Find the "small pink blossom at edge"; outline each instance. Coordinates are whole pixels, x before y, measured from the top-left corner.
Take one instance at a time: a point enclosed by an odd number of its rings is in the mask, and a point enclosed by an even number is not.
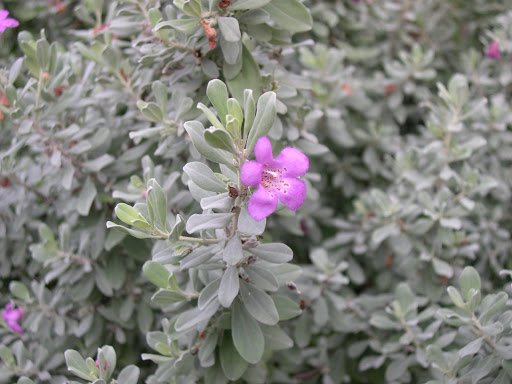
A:
[[[14,308],[8,303],[5,308],[2,314],[2,318],[6,325],[14,332],[19,334],[23,333],[23,329],[19,323],[23,318],[25,313],[23,308]]]
[[[500,46],[498,41],[494,41],[487,47],[486,52],[486,56],[489,58],[497,60],[501,58],[501,53]]]

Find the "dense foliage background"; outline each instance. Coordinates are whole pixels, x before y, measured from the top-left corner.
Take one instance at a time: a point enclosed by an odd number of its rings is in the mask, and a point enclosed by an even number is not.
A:
[[[4,312],[0,334],[0,383],[94,383],[98,384],[215,383],[508,383],[512,381],[511,241],[512,146],[510,97],[512,89],[512,6],[502,0],[321,0],[5,0],[0,3],[21,24],[0,34],[0,287]],[[295,213],[283,208],[264,221],[254,222],[245,209],[251,190],[240,182],[239,167],[250,157],[257,137],[269,135],[276,155],[285,145],[299,149],[310,158],[307,202]],[[22,333],[14,332],[7,313],[20,309]]]

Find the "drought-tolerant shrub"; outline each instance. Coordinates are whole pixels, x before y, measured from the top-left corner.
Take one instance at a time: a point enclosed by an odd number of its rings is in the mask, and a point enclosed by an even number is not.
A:
[[[0,323],[0,383],[162,384],[167,383],[427,383],[431,384],[504,383],[512,382],[511,240],[512,146],[510,95],[512,91],[512,6],[500,0],[3,0],[0,12],[0,281],[2,312]]]

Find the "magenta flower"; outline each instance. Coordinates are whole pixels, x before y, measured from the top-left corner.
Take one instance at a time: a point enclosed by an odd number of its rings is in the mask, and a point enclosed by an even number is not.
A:
[[[244,185],[258,187],[249,200],[248,211],[252,218],[259,221],[267,217],[277,209],[278,200],[291,210],[295,211],[303,205],[306,195],[306,183],[297,178],[306,174],[309,167],[309,160],[307,156],[295,148],[285,147],[276,158],[273,158],[271,142],[268,137],[264,136],[258,139],[254,149],[256,161],[246,161],[241,168],[241,180]]]
[[[486,55],[487,57],[492,59],[497,60],[501,58],[501,54],[499,42],[495,40],[487,47],[486,51]]]
[[[23,318],[25,313],[23,308],[14,308],[8,303],[5,307],[3,314],[2,313],[2,318],[6,325],[14,332],[19,334],[23,333],[23,329],[19,323]]]
[[[0,33],[3,33],[6,29],[10,28],[14,28],[18,26],[19,22],[15,19],[13,18],[9,18],[9,12],[6,10],[1,9],[3,10],[0,10]]]

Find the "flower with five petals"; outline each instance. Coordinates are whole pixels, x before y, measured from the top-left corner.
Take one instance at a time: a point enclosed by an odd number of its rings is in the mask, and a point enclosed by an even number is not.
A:
[[[272,152],[272,146],[268,137],[264,136],[258,139],[254,149],[256,160],[246,161],[241,168],[241,180],[244,185],[257,187],[250,198],[248,204],[248,211],[251,217],[258,221],[264,219],[277,210],[278,200],[291,210],[295,211],[302,206],[305,200],[307,191],[305,182],[298,177],[305,175],[309,167],[309,158],[296,148],[286,147],[274,158]]]

